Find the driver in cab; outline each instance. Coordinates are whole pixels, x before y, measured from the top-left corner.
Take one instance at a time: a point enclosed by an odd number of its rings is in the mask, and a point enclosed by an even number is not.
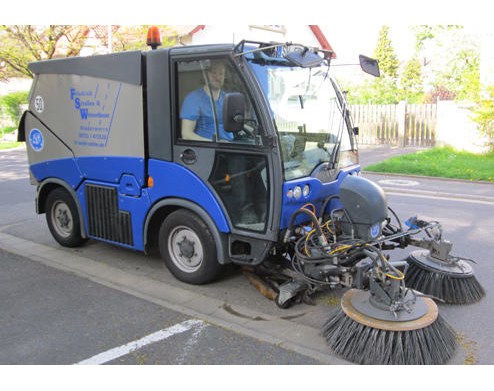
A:
[[[225,93],[222,89],[224,82],[226,71],[224,62],[218,61],[212,61],[210,69],[206,73],[206,79],[203,87],[193,91],[187,95],[182,105],[180,117],[182,120],[182,137],[189,140],[208,141],[215,141],[215,117],[217,117],[220,140],[233,141],[234,135],[224,130],[222,119],[222,110]],[[212,104],[214,100],[214,109]]]

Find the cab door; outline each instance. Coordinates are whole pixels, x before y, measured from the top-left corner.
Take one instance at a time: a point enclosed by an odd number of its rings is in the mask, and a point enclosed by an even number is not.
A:
[[[230,239],[231,255],[235,258],[235,250],[240,254],[249,246],[251,253],[255,252],[254,247],[266,241],[276,242],[279,224],[279,215],[274,214],[276,197],[280,198],[278,186],[272,185],[275,173],[273,155],[274,138],[269,136],[266,130],[266,117],[253,81],[249,79],[249,75],[242,74],[238,65],[230,55],[203,56],[173,56],[171,62],[174,96],[172,97],[174,138],[173,161],[196,174],[206,184],[221,206],[228,220],[231,232]],[[223,102],[226,94],[231,92],[242,93],[245,98],[245,116],[244,129],[238,132],[230,133],[223,128]],[[245,247],[239,246],[235,249],[234,241],[245,243]]]

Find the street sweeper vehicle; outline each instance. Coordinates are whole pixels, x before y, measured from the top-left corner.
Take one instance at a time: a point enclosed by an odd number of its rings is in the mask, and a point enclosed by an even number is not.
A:
[[[441,224],[410,217],[404,224],[388,206],[383,189],[360,175],[356,137],[359,128],[354,127],[344,95],[330,74],[331,52],[296,44],[243,41],[236,45],[209,45],[169,48],[35,62],[28,66],[35,76],[29,97],[29,108],[20,120],[19,140],[26,141],[31,181],[37,186],[36,211],[44,214],[53,237],[63,246],[75,247],[92,238],[148,253],[158,250],[171,273],[183,282],[200,285],[216,279],[225,263],[241,264],[282,309],[332,288],[348,288],[337,311],[330,316],[322,331],[331,349],[348,360],[359,363],[424,364],[444,363],[452,356],[455,346],[455,334],[439,314],[433,298],[450,303],[471,303],[485,295],[466,260],[451,255],[451,243],[442,238]],[[420,248],[404,260],[390,260],[387,251],[412,245]],[[362,55],[359,62],[364,71],[379,77],[378,63]]]

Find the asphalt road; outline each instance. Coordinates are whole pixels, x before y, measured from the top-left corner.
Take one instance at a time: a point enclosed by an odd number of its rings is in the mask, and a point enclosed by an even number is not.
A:
[[[314,306],[301,304],[283,311],[252,287],[238,268],[230,267],[219,281],[206,286],[194,287],[177,281],[163,266],[160,259],[91,240],[83,247],[73,250],[62,248],[51,237],[43,216],[35,216],[33,206],[34,190],[27,182],[27,169],[20,153],[13,152],[9,159],[2,158],[1,163],[15,161],[11,173],[0,176],[0,216],[8,216],[0,220],[0,247],[29,258],[19,257],[12,261],[6,261],[2,268],[12,268],[12,262],[21,269],[18,275],[36,276],[30,269],[41,267],[46,273],[47,283],[71,277],[78,282],[61,282],[58,302],[64,313],[70,310],[70,296],[77,301],[82,312],[92,300],[100,302],[101,315],[106,311],[111,315],[100,317],[100,337],[92,321],[97,321],[98,316],[88,319],[84,330],[96,345],[108,341],[100,350],[131,342],[157,331],[193,319],[206,322],[207,327],[194,328],[141,349],[133,355],[122,358],[134,363],[139,362],[137,357],[143,352],[148,362],[171,363],[159,353],[161,344],[177,346],[176,359],[184,356],[178,347],[189,346],[187,341],[194,340],[194,356],[188,356],[193,363],[215,362],[246,363],[250,354],[257,360],[273,355],[272,362],[323,363],[346,364],[327,349],[319,331],[329,312],[335,308],[343,291],[338,290],[316,297]],[[461,182],[449,182],[438,188],[437,182],[413,178],[398,178],[403,182],[382,184],[388,194],[388,203],[403,220],[415,215],[428,219],[438,220],[443,223],[445,237],[454,243],[454,253],[476,260],[477,277],[487,291],[487,295],[480,303],[464,306],[450,306],[439,304],[440,312],[458,333],[459,348],[449,364],[494,364],[494,358],[492,321],[494,304],[492,296],[491,232],[494,225],[494,186],[483,187]],[[81,334],[76,310],[73,323],[67,319],[53,335],[64,336],[67,342],[72,331]],[[77,346],[67,352],[66,363],[89,358],[98,351],[90,342],[91,350],[79,355]],[[123,310],[122,323],[116,323],[123,339],[112,339],[109,323],[118,321],[120,305]],[[26,287],[27,293],[32,287],[34,296],[24,296],[24,300],[42,295],[44,286],[33,284]],[[69,295],[64,307],[64,290],[79,290],[95,296]],[[246,350],[245,345],[260,343],[265,353],[255,356],[256,349]],[[10,297],[9,284],[0,283],[0,297]],[[411,249],[392,252],[392,260],[406,257]],[[233,346],[218,344],[219,336],[234,340]],[[49,341],[49,326],[38,326],[46,332],[40,339]],[[371,178],[377,182],[391,178],[375,176]],[[63,273],[57,278],[50,280],[50,273]],[[209,353],[213,347],[218,354],[213,359]],[[233,350],[239,354],[231,356],[226,353]],[[16,329],[15,321],[11,320],[10,327]],[[25,326],[32,334],[37,329]],[[171,344],[172,337],[181,343]],[[112,363],[126,363],[118,359]]]
[[[64,364],[228,364],[320,364],[317,360],[299,354],[188,316],[114,289],[109,288],[82,277],[46,266],[0,249],[0,285],[1,289],[0,312],[1,337],[0,342],[0,365],[15,364],[59,365]],[[126,347],[129,343],[141,340],[142,348]],[[156,341],[149,337],[163,331]]]

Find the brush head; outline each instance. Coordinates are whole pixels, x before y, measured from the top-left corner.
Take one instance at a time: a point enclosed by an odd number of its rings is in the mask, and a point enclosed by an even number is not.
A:
[[[476,302],[485,296],[485,291],[476,278],[472,268],[468,263],[461,259],[454,262],[443,262],[430,256],[429,251],[425,250],[418,250],[411,253],[406,260],[409,266],[405,278],[406,286],[428,295],[432,296],[441,300],[448,304],[468,304]]]
[[[400,320],[378,319],[370,316],[356,309],[351,301],[365,303],[364,295],[360,294],[358,290],[352,289],[344,294],[341,306],[330,317],[323,328],[323,334],[332,350],[349,361],[360,364],[376,364],[381,365],[392,364],[405,365],[403,364],[418,365],[443,364],[451,358],[455,350],[456,344],[455,333],[438,313],[436,304],[431,300],[426,298],[417,298],[426,308],[422,316],[415,317],[424,311],[422,307],[410,320]],[[364,312],[374,311],[373,309]],[[368,303],[368,307],[373,305]]]
[[[345,293],[341,301],[341,308],[348,317],[361,324],[374,328],[391,331],[409,331],[424,328],[435,322],[438,316],[438,311],[437,306],[434,301],[428,298],[418,297],[413,297],[413,293],[409,292],[404,298],[404,300],[415,300],[414,304],[410,306],[409,311],[401,310],[394,313],[389,310],[390,307],[376,301],[369,291],[355,289],[351,289]]]

